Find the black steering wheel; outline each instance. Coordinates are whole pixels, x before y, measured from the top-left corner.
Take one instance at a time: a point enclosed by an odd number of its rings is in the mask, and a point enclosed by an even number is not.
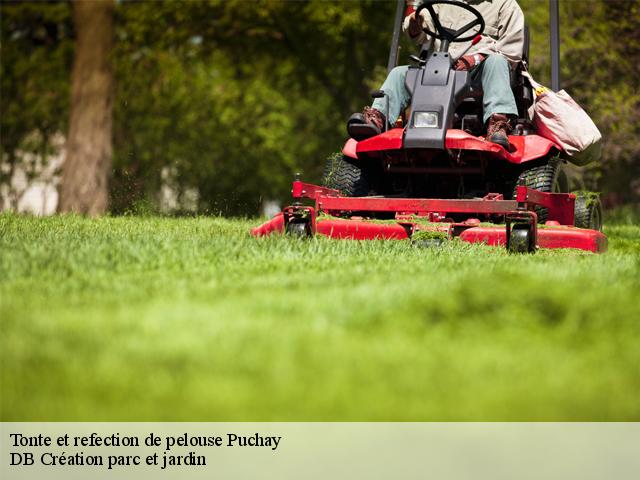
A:
[[[419,19],[420,11],[427,9],[433,21],[436,32],[431,31],[426,27],[422,30],[427,34],[439,40],[445,40],[449,42],[463,42],[471,40],[478,35],[482,34],[485,27],[485,23],[481,14],[474,8],[467,4],[456,1],[448,0],[434,0],[423,3],[415,12],[416,19]],[[456,31],[449,28],[443,27],[439,20],[439,18],[433,7],[441,4],[446,4],[455,6],[471,12],[476,18]],[[460,37],[478,24],[480,26],[479,30],[471,35],[464,37]]]

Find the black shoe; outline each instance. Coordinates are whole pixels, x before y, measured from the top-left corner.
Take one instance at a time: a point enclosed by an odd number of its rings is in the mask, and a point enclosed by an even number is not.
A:
[[[347,123],[347,131],[349,135],[357,141],[360,141],[378,135],[383,132],[383,127],[386,121],[384,115],[376,109],[369,107],[365,107],[363,113],[354,113],[349,119]]]

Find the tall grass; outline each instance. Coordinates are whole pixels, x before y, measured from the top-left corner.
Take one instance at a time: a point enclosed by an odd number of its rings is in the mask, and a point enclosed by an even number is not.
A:
[[[1,420],[211,420],[640,420],[640,394],[640,227],[621,219],[607,228],[611,250],[603,256],[570,251],[511,257],[501,249],[455,243],[436,250],[417,249],[402,241],[338,241],[320,238],[302,242],[282,237],[254,239],[246,232],[256,222],[215,218],[176,219],[123,217],[92,220],[75,217],[32,218],[0,214],[0,338]]]

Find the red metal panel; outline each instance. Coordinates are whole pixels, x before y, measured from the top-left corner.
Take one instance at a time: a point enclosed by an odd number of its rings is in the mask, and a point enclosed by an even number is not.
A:
[[[339,197],[342,195],[340,191],[333,189],[299,181],[300,180],[295,180],[292,185],[292,195],[294,199],[306,198],[315,199],[321,196],[330,196]]]
[[[351,138],[349,138],[345,144],[342,150],[342,153],[346,156],[350,157],[351,158],[357,159],[357,157],[356,148],[358,143],[355,139]]]
[[[513,200],[471,200],[449,199],[406,199],[371,197],[337,197],[319,196],[317,200],[317,210],[330,211],[342,210],[353,211],[389,211],[405,213],[426,213],[431,212],[454,213],[506,213],[517,209],[517,202]]]
[[[445,147],[450,150],[469,150],[482,151],[504,159],[513,163],[520,163],[518,156],[510,154],[502,147],[492,142],[485,141],[482,137],[476,137],[462,130],[455,129],[451,129],[446,132]],[[509,141],[513,143],[511,136]],[[514,140],[519,143],[521,140]]]
[[[283,213],[279,213],[270,220],[259,226],[252,229],[251,232],[252,235],[257,237],[269,235],[274,232],[280,232],[280,233],[284,231],[284,218]]]
[[[403,148],[403,142],[404,130],[401,128],[395,128],[371,138],[357,142],[356,153],[389,150],[397,150]]]
[[[607,240],[605,235],[600,232],[593,230],[581,229],[570,227],[560,227],[558,228],[538,228],[537,235],[537,245],[541,248],[568,248],[579,249],[589,251],[596,253],[604,253],[607,249]],[[506,229],[503,227],[475,227],[467,229],[460,234],[458,238],[469,243],[484,243],[491,246],[504,246],[506,242]]]
[[[546,156],[553,148],[559,151],[563,150],[553,142],[545,138],[538,135],[528,135],[526,136],[509,136],[510,141],[517,139],[524,139],[524,144],[521,151],[521,159],[519,163],[523,163]]]
[[[572,248],[590,251],[596,253],[603,253],[607,251],[608,244],[606,236],[601,232],[595,230],[583,229],[568,227],[561,228],[538,228],[538,246],[542,248]]]
[[[515,164],[519,164],[542,157],[548,154],[552,148],[560,149],[556,144],[538,135],[516,136],[509,136],[509,141],[513,148],[513,151],[509,152],[499,145],[492,142],[487,141],[482,137],[476,137],[464,131],[455,129],[451,129],[447,131],[445,145],[447,149],[454,150],[454,149],[482,151]]]
[[[464,230],[457,238],[470,243],[483,243],[492,246],[504,246],[506,243],[506,227],[474,227]]]
[[[509,141],[512,146],[512,150],[508,151],[495,143],[487,141],[482,137],[477,137],[458,129],[449,129],[446,134],[445,147],[450,150],[469,150],[485,152],[496,158],[502,159],[511,163],[520,164],[546,156],[553,149],[562,150],[553,142],[538,135],[516,136],[509,136]],[[357,142],[353,139],[349,139],[344,146],[342,152],[352,158],[357,158],[358,153],[394,150],[399,150],[403,148],[403,142],[404,130],[400,128],[395,128],[371,138]]]
[[[549,193],[543,192],[523,186],[517,186],[516,200],[521,203],[525,202],[529,204],[538,205],[549,208],[547,218],[552,221],[556,221],[563,225],[574,226],[575,194],[553,193]]]
[[[316,232],[333,238],[361,240],[384,239],[408,239],[407,230],[398,224],[384,224],[353,220],[319,220],[316,224]]]

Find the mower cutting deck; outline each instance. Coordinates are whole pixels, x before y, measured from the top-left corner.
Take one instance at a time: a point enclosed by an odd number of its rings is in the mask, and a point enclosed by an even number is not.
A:
[[[606,252],[608,239],[599,231],[574,227],[574,213],[576,194],[546,193],[518,185],[516,200],[504,200],[501,194],[492,194],[476,199],[430,199],[363,197],[343,197],[339,191],[295,180],[292,189],[294,204],[285,208],[283,212],[250,232],[255,236],[263,236],[277,232],[300,236],[311,236],[318,234],[334,238],[360,240],[383,239],[410,239],[419,244],[431,245],[455,238],[472,243],[481,243],[492,246],[505,246],[511,252],[525,253],[534,251],[538,248],[573,248],[599,253]],[[547,222],[543,225],[537,225],[536,206],[547,208]],[[382,213],[392,214],[394,218],[387,220],[374,219],[374,215]],[[302,198],[315,200],[315,206],[301,205]],[[349,218],[339,218],[346,212],[354,212]],[[491,220],[504,220],[503,224],[492,224]],[[462,215],[467,218],[463,220],[451,219]]]

